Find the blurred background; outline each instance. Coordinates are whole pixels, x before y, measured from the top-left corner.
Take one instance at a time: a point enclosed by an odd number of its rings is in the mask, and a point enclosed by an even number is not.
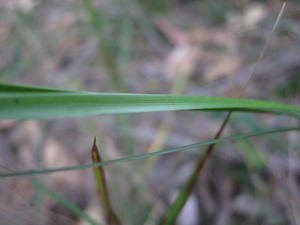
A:
[[[263,1],[237,0],[81,0],[0,0],[0,82],[44,86],[57,88],[104,92],[152,93],[237,97],[242,93],[243,97],[270,100],[299,106],[300,62],[300,0],[289,0],[275,32],[269,40],[269,47],[264,57],[256,66],[256,72],[246,89],[243,88],[266,42],[282,5],[281,0],[267,0]],[[100,116],[43,120],[0,120],[0,164],[11,169],[21,170],[63,167],[91,162],[90,153],[93,137],[96,136],[103,159],[112,159],[205,141],[213,138],[226,113],[194,112],[153,113],[116,116]],[[300,193],[299,134],[291,132],[220,144],[204,171],[203,176],[178,221],[180,225],[219,225],[254,224],[275,225],[300,224]],[[105,166],[109,189],[114,208],[124,224],[133,225],[145,225],[158,224],[160,219],[192,171],[199,154],[199,149],[151,159]],[[68,199],[98,221],[104,224],[92,170],[86,169],[38,176],[0,179],[0,225],[55,224],[67,224],[82,225],[86,223],[55,200],[37,189],[29,180],[34,179]],[[224,136],[265,128],[299,125],[299,121],[279,115],[234,113],[225,131]]]

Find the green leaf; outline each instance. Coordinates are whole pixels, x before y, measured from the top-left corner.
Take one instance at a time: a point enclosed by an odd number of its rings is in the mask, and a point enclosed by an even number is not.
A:
[[[69,91],[21,86],[16,86],[4,84],[0,84],[0,119],[31,119],[44,118],[67,117],[72,117],[107,114],[136,113],[144,112],[165,111],[188,110],[210,110],[260,112],[276,113],[300,117],[300,109],[299,107],[266,101],[262,101],[250,99],[213,97],[195,96],[171,95],[134,94],[98,93],[89,92]]]
[[[128,162],[131,161],[145,159],[143,158],[155,157],[167,154],[183,151],[191,149],[194,149],[213,144],[221,143],[227,141],[231,141],[243,139],[250,137],[282,132],[291,131],[299,131],[300,127],[289,127],[285,128],[279,128],[252,132],[218,139],[207,141],[200,143],[174,148],[164,150],[151,153],[137,155],[118,159],[103,161],[98,163],[88,164],[52,169],[32,170],[16,172],[6,173],[0,173],[0,178],[9,177],[21,176],[26,175],[45,174],[59,172],[75,170],[99,166],[105,166],[114,163]]]
[[[176,221],[187,201],[192,192],[200,178],[204,167],[213,153],[216,143],[211,143],[207,148],[203,155],[204,156],[200,156],[192,173],[189,177],[183,188],[182,187],[178,195],[173,203],[169,208],[166,213],[162,221],[162,225],[171,225],[175,224]],[[214,138],[214,139],[218,139],[223,131],[231,116],[232,112],[229,112],[226,116],[222,124]]]

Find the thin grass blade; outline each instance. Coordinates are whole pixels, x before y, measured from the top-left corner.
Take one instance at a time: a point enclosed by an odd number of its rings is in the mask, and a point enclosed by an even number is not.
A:
[[[208,147],[203,156],[204,157],[200,157],[193,172],[187,181],[185,185],[180,191],[180,192],[175,201],[171,206],[167,212],[163,221],[162,222],[163,225],[171,225],[175,223],[182,210],[186,203],[202,173],[203,169],[203,168],[211,156],[215,147],[216,143],[211,143]],[[231,112],[229,112],[226,117],[217,133],[214,138],[216,140],[219,138],[230,118],[231,114]]]
[[[300,131],[300,127],[288,127],[284,128],[280,128],[265,130],[256,131],[238,135],[207,141],[195,144],[188,145],[164,150],[151,153],[143,154],[136,155],[122,158],[104,161],[98,163],[86,164],[74,166],[59,168],[52,169],[32,170],[23,171],[7,173],[0,173],[0,178],[22,176],[26,175],[47,174],[51,173],[68,171],[100,166],[106,166],[115,163],[119,163],[128,162],[132,161],[139,160],[151,157],[156,157],[172,153],[179,152],[191,149],[195,149],[213,144],[221,143],[227,141],[231,141],[243,139],[251,137],[265,135],[274,133],[278,133],[290,131]]]
[[[40,183],[34,182],[33,185],[41,191],[42,191],[51,197],[59,202],[73,213],[75,214],[84,221],[91,225],[101,225],[97,222],[87,214],[81,209],[77,206],[62,196],[55,192],[47,188],[47,187]]]

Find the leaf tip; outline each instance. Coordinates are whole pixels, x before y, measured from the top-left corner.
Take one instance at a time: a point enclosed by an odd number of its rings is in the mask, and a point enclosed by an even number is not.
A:
[[[96,146],[96,136],[94,136],[93,143],[93,147]]]
[[[91,150],[92,157],[92,161],[95,163],[101,162],[101,158],[97,147],[96,140],[96,135],[93,140],[93,144]]]

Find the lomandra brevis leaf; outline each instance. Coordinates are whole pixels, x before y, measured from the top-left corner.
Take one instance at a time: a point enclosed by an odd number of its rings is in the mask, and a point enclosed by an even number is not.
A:
[[[113,209],[112,205],[110,201],[109,196],[106,180],[104,169],[103,167],[99,166],[93,168],[99,196],[105,216],[106,224],[111,225],[121,225],[121,223]],[[100,154],[96,145],[96,138],[94,138],[94,140],[91,152],[92,158],[92,162],[95,163],[101,163],[102,161]]]
[[[21,86],[17,86],[4,84],[0,84],[0,119],[33,119],[44,118],[71,117],[110,114],[135,113],[162,111],[195,110],[241,111],[248,112],[259,112],[276,113],[299,117],[300,119],[300,108],[295,106],[288,105],[266,101],[262,101],[250,99],[214,97],[200,96],[166,95],[144,94],[98,93],[91,92],[69,91]]]

